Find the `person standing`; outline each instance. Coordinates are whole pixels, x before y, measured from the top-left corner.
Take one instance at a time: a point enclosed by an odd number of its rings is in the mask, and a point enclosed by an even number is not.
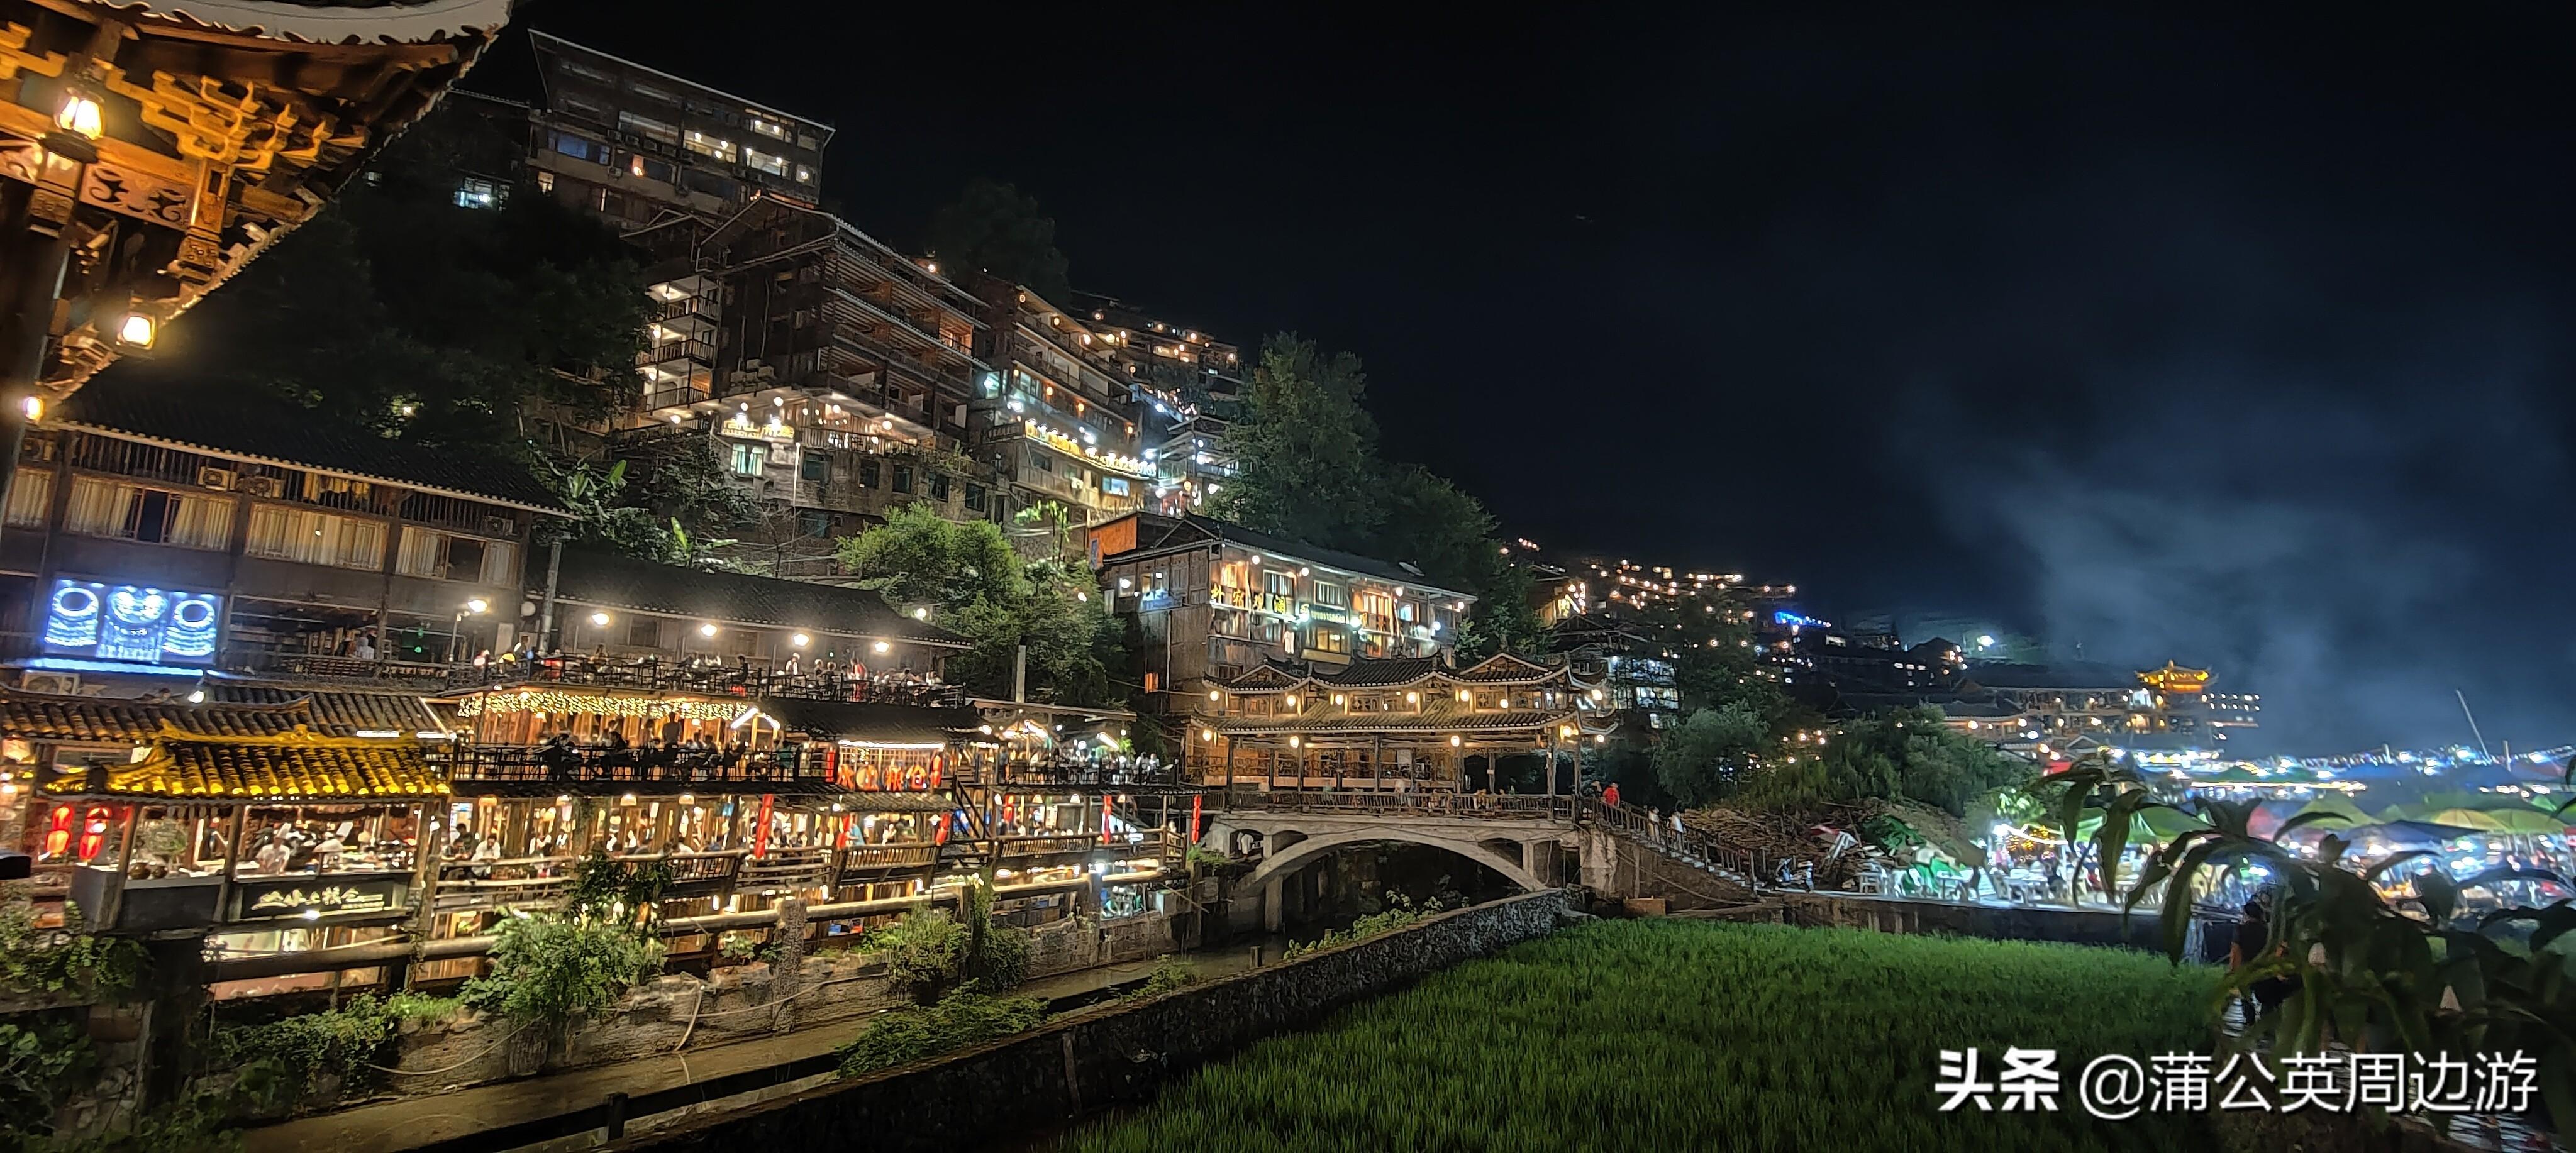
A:
[[[1602,800],[1605,806],[1612,809],[1618,809],[1621,804],[1621,795],[1618,783],[1614,782],[1607,786],[1602,795]]]

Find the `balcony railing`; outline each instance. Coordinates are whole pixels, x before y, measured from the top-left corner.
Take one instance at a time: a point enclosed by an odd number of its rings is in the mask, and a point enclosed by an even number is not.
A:
[[[926,843],[842,848],[775,849],[757,858],[745,849],[725,852],[619,855],[617,861],[642,864],[659,863],[669,867],[672,879],[662,893],[665,901],[727,896],[739,888],[831,888],[888,879],[893,875],[930,869],[937,861],[939,848]],[[448,913],[504,908],[540,909],[560,903],[571,884],[579,859],[569,855],[476,861],[453,860],[440,864],[433,912]]]
[[[455,670],[446,664],[363,658],[309,653],[236,649],[228,652],[221,663],[232,670],[304,679],[396,682],[423,687],[443,685]]]
[[[681,339],[660,342],[639,353],[638,364],[644,366],[683,362],[699,366],[708,366],[714,364],[715,352],[712,342],[696,339]]]
[[[718,319],[719,310],[717,304],[705,294],[697,294],[679,299],[660,302],[653,310],[649,319],[659,321],[668,321],[682,319],[702,319],[712,323]]]
[[[838,670],[793,673],[758,665],[686,664],[650,658],[634,662],[568,657],[525,663],[495,663],[482,668],[442,669],[449,690],[523,685],[563,685],[753,698],[770,697],[839,702],[900,704],[918,707],[958,707],[968,700],[965,688],[892,674],[851,677]]]
[[[479,743],[459,746],[443,754],[452,778],[459,781],[570,783],[588,781],[682,785],[771,784],[829,780],[825,762],[819,752],[799,744],[764,750],[704,748],[614,748],[596,745],[552,744],[527,745]]]

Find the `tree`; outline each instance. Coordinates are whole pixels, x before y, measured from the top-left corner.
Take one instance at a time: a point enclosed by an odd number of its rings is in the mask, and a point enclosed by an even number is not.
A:
[[[1477,598],[1457,643],[1472,658],[1507,649],[1536,654],[1545,648],[1545,630],[1530,602],[1533,578],[1527,568],[1512,563],[1495,539],[1496,521],[1481,503],[1448,480],[1410,463],[1384,466],[1382,520],[1366,553],[1409,561],[1433,581],[1474,594]]]
[[[1225,484],[1210,507],[1212,514],[1252,528],[1331,548],[1366,552],[1383,520],[1383,468],[1377,456],[1377,427],[1361,402],[1366,380],[1358,358],[1346,352],[1327,356],[1313,342],[1282,333],[1264,340],[1247,392],[1245,416],[1229,426],[1225,439],[1240,474]]]
[[[1011,604],[1027,597],[1027,583],[1023,564],[996,526],[988,521],[952,521],[941,517],[931,505],[919,502],[892,509],[885,524],[840,542],[842,568],[864,587],[878,589],[899,606],[935,605],[944,610],[961,611],[980,600]]]
[[[1656,777],[1678,806],[1693,807],[1724,799],[1744,784],[1758,754],[1774,743],[1770,723],[1759,711],[1740,701],[1721,707],[1693,712],[1671,731],[1651,755]]]
[[[926,233],[930,253],[956,271],[975,270],[1025,286],[1060,306],[1069,304],[1068,258],[1055,246],[1056,222],[1044,213],[1036,199],[1003,182],[980,176],[969,181],[958,200],[935,211]]]
[[[1052,560],[1030,565],[1018,597],[974,599],[946,619],[946,624],[972,641],[970,651],[951,659],[950,676],[983,696],[1009,696],[1017,651],[1025,646],[1031,697],[1069,704],[1105,704],[1118,699],[1107,670],[1116,662],[1121,626],[1111,614],[1088,572],[1072,570]]]
[[[839,543],[842,566],[865,587],[879,590],[900,605],[936,606],[938,623],[968,639],[971,648],[950,660],[948,677],[985,696],[1008,696],[1018,652],[1025,648],[1032,696],[1065,703],[1106,704],[1119,698],[1107,671],[1122,664],[1123,625],[1111,615],[1090,571],[1052,560],[1023,564],[995,524],[985,521],[957,522],[942,518],[926,503],[895,509],[887,523]]]
[[[550,412],[581,419],[604,416],[636,394],[635,360],[647,313],[637,256],[610,230],[532,188],[517,188],[495,208],[459,207],[457,159],[506,146],[491,123],[452,106],[433,114],[393,144],[344,196],[244,273],[237,283],[171,325],[159,361],[137,359],[123,370],[156,377],[156,386],[283,397],[326,427],[359,430],[466,453],[525,458],[533,417]]]

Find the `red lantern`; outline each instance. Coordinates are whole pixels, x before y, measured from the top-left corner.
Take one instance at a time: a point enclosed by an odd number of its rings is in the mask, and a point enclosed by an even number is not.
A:
[[[770,835],[770,826],[773,813],[774,795],[763,794],[760,801],[752,856],[756,859],[765,857],[766,848]]]
[[[1112,809],[1114,798],[1113,794],[1104,793],[1103,798],[1101,844],[1106,845],[1111,843],[1111,831]]]
[[[65,804],[56,806],[50,815],[48,829],[44,837],[42,855],[48,858],[60,857],[69,848],[72,832],[73,808]]]
[[[77,856],[83,862],[91,861],[102,850],[109,821],[109,810],[104,806],[92,806],[85,816]]]
[[[1201,834],[1201,820],[1204,795],[1193,794],[1192,815],[1189,840],[1194,844],[1198,842]]]

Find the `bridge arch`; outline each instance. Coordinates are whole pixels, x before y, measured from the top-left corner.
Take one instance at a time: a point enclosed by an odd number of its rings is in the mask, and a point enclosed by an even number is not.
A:
[[[1524,892],[1537,892],[1548,888],[1515,860],[1509,859],[1477,842],[1427,835],[1407,829],[1390,827],[1357,830],[1304,837],[1283,849],[1273,849],[1242,883],[1254,890],[1311,862],[1348,846],[1373,843],[1400,843],[1436,848],[1495,871]]]

